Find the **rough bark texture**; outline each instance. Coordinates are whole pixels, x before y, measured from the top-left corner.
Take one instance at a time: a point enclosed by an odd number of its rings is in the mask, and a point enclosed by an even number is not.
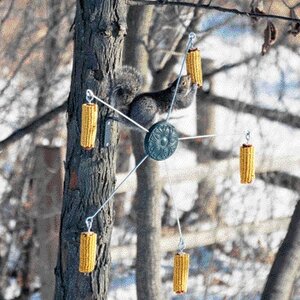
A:
[[[71,87],[68,103],[68,136],[63,203],[61,221],[59,254],[56,270],[56,284],[55,299],[106,299],[107,295],[110,264],[109,248],[112,226],[113,214],[111,202],[95,219],[91,230],[98,234],[97,245],[97,259],[95,271],[88,275],[78,273],[79,245],[80,232],[86,231],[85,218],[94,213],[113,191],[115,179],[115,155],[118,136],[115,124],[111,129],[111,145],[104,148],[102,144],[104,132],[105,120],[108,114],[107,109],[101,106],[98,122],[98,129],[95,149],[88,151],[83,150],[80,145],[81,104],[85,101],[86,88],[92,89],[97,94],[101,80],[121,65],[121,56],[126,25],[126,10],[124,0],[97,0],[83,1],[77,0],[75,23],[75,35],[74,58]]]
[[[160,262],[161,258],[160,251],[160,238],[161,232],[160,209],[160,199],[161,189],[159,181],[159,165],[154,161],[149,158],[144,163],[137,171],[138,184],[134,208],[135,207],[137,231],[137,247],[136,270],[137,299],[141,300],[159,300],[161,288],[160,269]],[[126,63],[136,68],[146,77],[148,69],[148,54],[145,47],[151,23],[153,8],[147,7],[140,8],[136,7],[131,7],[128,14],[128,35],[126,38]],[[144,155],[144,150],[143,145],[144,135],[133,131],[132,136],[133,150],[136,162],[140,161]]]
[[[298,272],[300,264],[300,201],[299,199],[296,206],[289,226],[287,234],[282,243],[279,249],[273,264],[266,283],[261,299],[264,300],[286,300],[291,299],[292,290],[294,281],[297,277]]]

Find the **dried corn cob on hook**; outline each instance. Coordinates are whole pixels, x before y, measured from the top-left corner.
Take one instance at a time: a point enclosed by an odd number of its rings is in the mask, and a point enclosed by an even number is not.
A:
[[[173,281],[173,291],[177,294],[182,294],[187,292],[187,286],[189,270],[189,254],[188,254],[184,252],[179,252],[174,256],[174,260]]]
[[[184,250],[186,246],[184,241],[180,229],[180,240],[178,246],[178,251],[175,255],[174,258],[173,279],[173,291],[177,294],[182,294],[187,292],[187,288],[189,269],[189,254],[185,253]]]
[[[96,262],[97,234],[91,231],[93,220],[97,215],[113,197],[117,191],[130,176],[139,168],[148,157],[147,154],[128,174],[115,189],[102,205],[98,209],[93,215],[87,217],[85,221],[87,228],[87,232],[82,232],[80,238],[80,258],[79,271],[83,273],[88,273],[93,271],[95,267]]]
[[[193,45],[193,41],[192,39],[191,47],[190,47],[186,56],[186,68],[187,72],[191,77],[192,83],[196,83],[198,86],[202,86],[203,82],[201,56],[200,50],[198,48],[194,48]],[[195,35],[196,34],[192,33],[190,34],[194,34],[193,39],[195,38]]]
[[[90,150],[94,148],[95,146],[96,135],[97,131],[98,111],[98,106],[96,103],[92,103],[94,96],[89,93],[86,94],[86,99],[88,103],[83,104],[82,107],[81,131],[80,142],[81,146],[86,150]]]
[[[170,184],[170,194],[172,199],[174,211],[175,211],[176,218],[180,239],[179,238],[178,250],[174,257],[173,280],[173,291],[177,294],[184,294],[187,290],[187,284],[189,268],[189,255],[183,252],[186,246],[183,238],[178,211],[174,197],[172,188],[171,179],[169,174],[169,170],[167,164],[165,163],[166,170],[169,186]]]
[[[240,182],[243,184],[248,184],[252,182],[255,178],[255,150],[253,146],[254,145],[249,144],[250,138],[250,133],[249,129],[246,133],[246,144],[243,144],[240,148]]]
[[[97,234],[91,231],[92,223],[92,219],[87,219],[86,222],[88,228],[88,232],[82,232],[80,236],[80,241],[79,258],[80,256],[79,263],[79,272],[84,273],[89,273],[93,271],[95,267],[96,261],[97,238]]]

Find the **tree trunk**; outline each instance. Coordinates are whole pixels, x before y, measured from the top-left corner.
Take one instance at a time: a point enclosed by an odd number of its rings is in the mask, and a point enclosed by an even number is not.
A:
[[[115,180],[115,155],[118,136],[115,122],[111,129],[111,144],[107,147],[103,147],[104,128],[108,110],[101,105],[99,115],[97,132],[96,145],[94,149],[90,151],[83,150],[80,145],[81,104],[85,102],[86,89],[90,89],[97,94],[101,80],[120,66],[126,23],[126,9],[124,0],[97,0],[83,1],[77,0],[75,23],[75,35],[74,56],[71,89],[68,101],[68,135],[63,202],[60,233],[60,241],[57,266],[55,271],[56,279],[55,299],[59,300],[64,299],[106,299],[107,295],[110,264],[109,246],[113,222],[113,216],[112,203],[108,204],[100,214],[95,218],[92,229],[98,235],[97,244],[97,258],[95,271],[87,275],[78,272],[79,260],[79,241],[80,233],[87,230],[85,223],[86,217],[94,213],[113,191]]]
[[[161,288],[160,267],[161,256],[160,249],[161,222],[160,217],[160,203],[161,187],[159,181],[159,164],[149,158],[143,164],[137,171],[137,175],[138,181],[134,207],[136,215],[137,235],[136,281],[137,289],[137,298],[141,300],[159,300]],[[131,7],[128,14],[128,22],[129,30],[126,39],[126,63],[138,69],[146,80],[148,69],[148,54],[146,49],[147,41],[152,19],[153,7]],[[133,152],[137,163],[141,160],[144,155],[144,150],[143,145],[144,135],[138,132],[132,132]]]
[[[198,213],[201,219],[208,218],[215,221],[217,220],[217,216],[218,200],[215,193],[215,178],[209,177],[198,183],[198,199],[196,199],[194,206],[197,207]],[[197,120],[197,134],[202,135],[215,134],[215,106],[211,104],[207,103],[203,103],[202,100],[207,95],[201,90],[197,94],[197,99],[199,99],[196,104]],[[198,150],[196,151],[197,163],[205,163],[209,164],[212,159],[212,151],[207,151],[207,147],[213,147],[214,139],[207,139],[205,140],[200,140]],[[208,60],[203,60],[204,71],[207,72],[211,71],[212,67],[212,62]],[[212,89],[212,81],[213,80],[209,79],[210,88]]]
[[[289,226],[287,234],[282,243],[278,251],[270,272],[262,295],[261,300],[286,300],[291,299],[294,280],[298,277],[297,276],[300,264],[300,200],[298,200]]]
[[[160,204],[161,186],[159,182],[159,167],[157,162],[149,158],[148,158],[137,171],[137,176],[138,180],[135,203],[136,220],[137,228],[137,246],[136,269],[136,273],[137,295],[139,300],[156,300],[161,299],[160,294],[161,289],[160,266],[161,259],[160,248],[161,229],[160,208]],[[135,157],[137,161],[141,161],[143,154],[143,138],[141,133],[133,133],[134,146],[133,147]]]
[[[36,158],[34,168],[34,179],[33,186],[35,207],[37,207],[36,230],[37,237],[39,244],[38,260],[34,259],[34,268],[37,274],[39,274],[41,282],[41,292],[43,300],[49,300],[53,299],[53,292],[55,284],[55,280],[53,272],[56,262],[58,242],[59,224],[59,211],[61,206],[62,188],[62,153],[61,148],[55,147],[37,146],[35,152]]]

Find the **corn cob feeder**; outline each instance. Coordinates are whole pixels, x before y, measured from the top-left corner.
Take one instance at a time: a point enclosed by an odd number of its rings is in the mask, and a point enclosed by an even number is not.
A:
[[[177,294],[182,294],[187,292],[187,285],[189,269],[189,254],[182,252],[178,253],[174,256],[174,260],[173,281],[173,291]]]
[[[195,83],[199,85],[197,86],[202,86],[203,81],[202,76],[202,72],[201,57],[200,50],[196,48],[192,48],[194,49],[189,49],[186,58],[186,65],[187,75],[188,73],[191,77],[192,83]]]
[[[96,252],[97,234],[89,231],[90,232],[82,232],[80,236],[80,251],[79,272],[84,273],[88,273],[93,271],[95,266],[96,258]]]
[[[80,143],[82,147],[86,150],[90,150],[94,148],[95,144],[96,135],[97,129],[98,109],[98,105],[94,103],[89,103],[87,104],[83,104],[82,107],[82,111],[81,132],[81,138]]]
[[[254,162],[255,158],[255,150],[253,146],[249,144],[243,144],[240,148],[240,179],[241,183],[246,184],[248,184],[252,182],[255,178],[255,166]]]

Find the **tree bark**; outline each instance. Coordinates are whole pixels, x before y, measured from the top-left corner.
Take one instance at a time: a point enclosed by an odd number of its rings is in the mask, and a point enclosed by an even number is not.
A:
[[[273,264],[266,283],[261,299],[264,300],[286,300],[291,299],[294,280],[298,277],[297,276],[300,264],[300,200],[298,200],[289,226],[287,234],[282,243],[279,249]]]
[[[72,76],[71,89],[68,101],[68,121],[67,125],[68,133],[63,203],[61,219],[60,240],[57,266],[55,271],[56,279],[55,299],[106,299],[107,297],[110,262],[109,247],[113,221],[112,203],[108,204],[94,220],[92,230],[97,233],[97,257],[95,270],[87,275],[78,272],[79,260],[79,241],[80,233],[87,230],[85,223],[86,217],[94,213],[113,191],[115,180],[115,155],[118,136],[116,123],[111,127],[111,144],[107,147],[103,147],[104,127],[108,111],[104,106],[100,107],[97,132],[96,145],[94,149],[90,151],[83,150],[80,145],[81,104],[85,102],[86,89],[91,89],[96,95],[99,90],[99,85],[102,79],[112,73],[121,64],[124,35],[126,30],[126,13],[125,0],[97,0],[84,1],[78,0],[76,8],[74,58]]]

